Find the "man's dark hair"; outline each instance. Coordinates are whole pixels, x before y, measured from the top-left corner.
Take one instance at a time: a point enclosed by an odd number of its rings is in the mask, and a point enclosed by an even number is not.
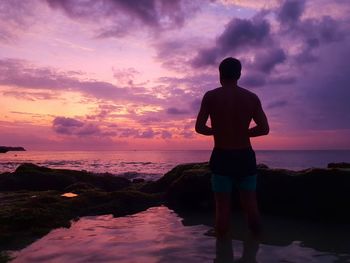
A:
[[[241,67],[242,69],[241,63],[238,59],[230,57],[229,57],[227,58],[226,58],[220,63],[219,68],[220,75],[220,79],[232,79],[237,80],[240,78],[241,74]]]

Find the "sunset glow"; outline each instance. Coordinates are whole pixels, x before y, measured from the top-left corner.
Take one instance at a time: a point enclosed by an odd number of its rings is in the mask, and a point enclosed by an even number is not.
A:
[[[251,140],[257,149],[350,149],[350,88],[349,59],[350,55],[349,18],[350,6],[347,1],[330,1],[326,0],[310,1],[249,1],[219,0],[215,1],[189,0],[163,1],[156,0],[144,1],[103,0],[99,1],[53,0],[3,0],[0,4],[0,145],[22,146],[31,150],[57,150],[211,149],[213,139],[196,134],[194,130],[195,119],[204,92],[219,86],[217,66],[224,57],[231,56],[239,58],[243,65],[242,77],[239,84],[257,94],[260,98],[270,122],[271,133],[267,137]]]

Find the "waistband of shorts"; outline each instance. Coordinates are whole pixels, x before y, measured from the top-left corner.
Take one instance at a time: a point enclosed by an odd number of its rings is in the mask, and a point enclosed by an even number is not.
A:
[[[214,146],[213,151],[217,152],[228,153],[238,153],[249,152],[254,151],[252,147],[253,146],[248,146],[250,147],[235,149],[226,149],[215,147]]]

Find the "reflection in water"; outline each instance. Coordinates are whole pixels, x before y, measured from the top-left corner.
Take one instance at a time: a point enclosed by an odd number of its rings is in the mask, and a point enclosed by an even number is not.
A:
[[[60,196],[70,198],[76,197],[78,196],[78,195],[74,193],[68,192],[69,193],[65,193]]]
[[[244,238],[246,232],[243,219],[234,222],[233,240],[226,243],[216,243],[215,237],[205,235],[212,227],[212,214],[196,214],[180,216],[165,206],[151,208],[143,212],[124,217],[116,218],[110,215],[84,217],[73,223],[70,228],[62,228],[54,230],[44,237],[22,250],[14,253],[15,258],[14,263],[19,262],[37,263],[46,262],[122,262],[168,263],[177,262],[212,263],[222,259],[230,262],[240,262],[277,263],[281,262],[308,263],[341,263],[349,262],[350,258],[348,249],[350,244],[348,235],[349,227],[341,226],[344,236],[329,226],[329,231],[336,235],[344,248],[339,246],[335,250],[336,239],[328,235],[319,238],[326,233],[325,229],[319,227],[311,230],[309,223],[302,228],[292,221],[270,219],[264,222],[267,237],[262,240],[260,244]],[[314,249],[320,247],[316,242],[323,242],[328,249]],[[313,238],[313,241],[307,235],[308,231]],[[239,240],[245,240],[244,244]]]

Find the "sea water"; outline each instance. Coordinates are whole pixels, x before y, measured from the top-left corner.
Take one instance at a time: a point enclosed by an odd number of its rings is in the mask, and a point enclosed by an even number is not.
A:
[[[108,173],[125,176],[130,179],[137,178],[143,178],[147,180],[156,180],[175,166],[182,163],[207,162],[210,157],[211,150],[179,150],[177,151],[39,151],[9,152],[4,154],[0,154],[0,173],[13,171],[22,163],[31,163],[52,168],[56,168],[80,170],[84,170],[96,173]],[[282,168],[296,170],[306,169],[312,167],[326,168],[328,163],[333,162],[350,162],[350,150],[330,150],[316,151],[312,150],[308,151],[297,150],[293,151],[289,150],[256,150],[257,162],[265,164],[272,168]]]

